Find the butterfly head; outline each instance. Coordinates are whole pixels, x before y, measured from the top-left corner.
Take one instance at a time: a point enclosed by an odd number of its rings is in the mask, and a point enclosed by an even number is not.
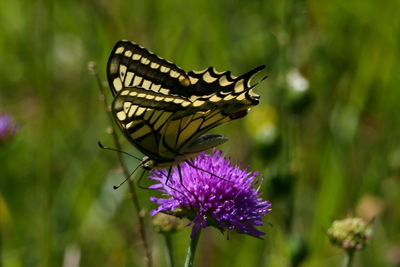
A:
[[[150,158],[146,156],[142,159],[142,163],[141,164],[143,169],[149,171],[153,169],[155,167],[156,163],[155,161]]]

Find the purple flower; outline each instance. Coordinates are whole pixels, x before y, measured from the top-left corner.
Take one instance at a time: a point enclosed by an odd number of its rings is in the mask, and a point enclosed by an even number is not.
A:
[[[187,217],[192,220],[193,226],[191,237],[193,238],[197,231],[208,226],[214,226],[221,230],[227,229],[232,230],[258,237],[265,234],[254,227],[259,226],[263,226],[262,217],[271,211],[271,203],[260,198],[260,193],[254,187],[258,183],[255,179],[259,173],[257,172],[250,172],[246,169],[241,169],[240,166],[233,166],[229,159],[222,157],[222,151],[216,151],[214,148],[213,155],[202,153],[192,161],[192,165],[197,166],[195,168],[186,163],[180,163],[181,177],[177,167],[173,168],[167,184],[166,179],[169,173],[165,170],[156,170],[151,172],[149,178],[161,182],[150,187],[163,192],[166,198],[162,198],[150,197],[151,201],[160,205],[150,212],[152,216],[160,212]]]
[[[0,114],[0,143],[1,143],[8,141],[11,137],[12,138],[15,133],[17,129],[17,125],[14,123],[13,122],[10,116],[6,114]]]

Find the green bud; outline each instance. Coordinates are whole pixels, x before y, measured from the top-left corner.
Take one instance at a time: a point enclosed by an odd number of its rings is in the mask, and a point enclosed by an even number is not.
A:
[[[328,230],[327,233],[332,244],[340,247],[346,250],[356,250],[358,251],[364,249],[370,238],[372,233],[370,225],[361,219],[359,218],[346,218],[346,219],[334,221],[332,225]]]
[[[184,228],[187,224],[187,222],[183,219],[170,215],[169,215],[162,213],[157,213],[153,218],[152,216],[152,221],[153,227],[156,232],[163,233],[165,234],[178,231]]]

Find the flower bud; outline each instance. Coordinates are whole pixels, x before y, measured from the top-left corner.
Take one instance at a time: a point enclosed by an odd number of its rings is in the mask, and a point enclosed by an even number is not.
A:
[[[359,218],[346,218],[346,219],[334,221],[332,225],[327,232],[331,243],[342,248],[346,250],[363,250],[371,236],[372,231],[369,224]]]
[[[167,234],[165,233],[170,233],[178,231],[184,228],[187,223],[184,219],[181,219],[177,217],[163,213],[157,213],[152,219],[152,221],[153,227],[156,232]]]

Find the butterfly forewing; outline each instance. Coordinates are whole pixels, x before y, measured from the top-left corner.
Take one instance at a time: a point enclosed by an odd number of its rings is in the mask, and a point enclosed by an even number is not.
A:
[[[150,90],[159,91],[162,89],[165,94],[178,93],[186,86],[189,85],[189,81],[185,72],[174,64],[163,59],[157,56],[153,53],[135,43],[128,41],[120,41],[115,45],[108,62],[108,78],[112,91],[114,95],[125,87],[139,87]]]

